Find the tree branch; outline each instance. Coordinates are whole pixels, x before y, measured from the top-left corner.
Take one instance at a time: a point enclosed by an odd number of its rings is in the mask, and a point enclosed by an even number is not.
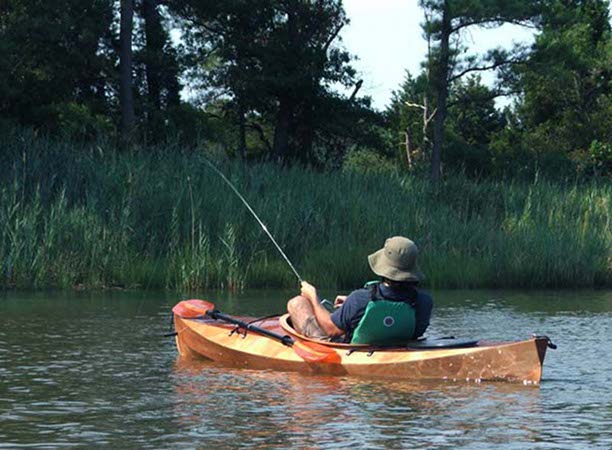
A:
[[[437,112],[437,108],[435,108],[432,113],[429,117],[425,119],[425,125],[427,126],[432,119],[434,118]]]
[[[209,24],[191,16],[186,16],[185,20],[192,23],[193,25],[198,26],[204,29],[210,33],[214,35],[222,35],[224,31],[223,27],[219,26],[215,28]]]
[[[459,21],[459,23],[451,28],[451,33],[454,33],[464,28],[475,25],[482,25],[500,23],[506,23],[521,26],[527,28],[535,29],[538,28],[528,20],[524,20],[516,19],[514,20],[505,18],[501,16],[496,17],[492,17],[473,20],[466,20],[465,22]]]
[[[353,101],[361,87],[363,83],[363,80],[361,79],[359,80],[358,80],[350,97],[349,98],[349,102]]]
[[[483,103],[487,101],[493,100],[499,97],[503,97],[520,94],[523,91],[519,90],[513,90],[509,91],[495,91],[490,95],[474,98],[471,100],[477,103]],[[449,100],[448,107],[456,106],[462,102],[457,101],[453,101]]]
[[[332,43],[336,38],[344,26],[344,24],[339,25],[330,36],[326,42],[323,47],[324,51],[326,55],[329,49],[329,48]]]
[[[520,60],[515,59],[506,60],[498,61],[487,66],[481,66],[469,67],[458,73],[448,78],[449,83],[454,81],[469,73],[474,72],[479,72],[491,70],[506,65],[517,64]]]
[[[406,106],[418,108],[425,110],[427,108],[423,105],[418,104],[414,103],[412,103],[405,101],[407,102],[404,102]]]
[[[427,107],[423,105],[417,104],[416,103],[404,102],[406,106],[422,109],[424,112],[427,111]],[[424,122],[426,126],[433,118],[436,114],[437,112],[437,108],[435,108],[433,112],[428,117],[424,117]]]

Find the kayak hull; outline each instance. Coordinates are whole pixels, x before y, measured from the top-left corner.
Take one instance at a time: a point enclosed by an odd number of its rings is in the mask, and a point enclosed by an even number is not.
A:
[[[504,381],[528,384],[540,384],[543,364],[549,338],[535,337],[524,341],[504,343],[479,343],[475,346],[466,348],[432,349],[422,350],[402,348],[386,349],[375,349],[365,346],[352,346],[345,344],[333,344],[329,346],[339,355],[338,363],[308,363],[290,347],[272,338],[253,331],[244,332],[233,325],[209,319],[186,319],[175,315],[176,344],[181,358],[204,358],[238,367],[337,375],[348,375],[417,380],[433,379],[459,381]],[[301,340],[299,335],[287,332],[286,324],[282,326],[282,318],[275,318],[256,323],[258,327],[283,335],[290,334],[296,340]]]

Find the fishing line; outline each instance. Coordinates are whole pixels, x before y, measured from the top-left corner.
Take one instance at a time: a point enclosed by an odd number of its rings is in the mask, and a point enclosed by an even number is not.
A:
[[[272,235],[269,231],[266,226],[251,207],[246,200],[234,186],[218,168],[210,161],[207,158],[203,157],[204,162],[220,176],[240,199],[247,208],[255,218],[261,227],[271,240],[282,256],[298,279],[301,284],[303,280],[289,259],[283,251]]]

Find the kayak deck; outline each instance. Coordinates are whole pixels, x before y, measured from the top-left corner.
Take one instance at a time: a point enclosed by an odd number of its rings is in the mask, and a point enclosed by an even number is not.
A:
[[[174,315],[177,348],[182,358],[205,358],[235,366],[256,369],[267,369],[338,375],[349,375],[403,379],[425,379],[479,381],[507,381],[528,384],[539,384],[542,376],[542,367],[549,340],[545,337],[534,337],[525,341],[502,343],[488,343],[480,342],[466,348],[417,349],[404,347],[388,348],[375,348],[370,346],[335,343],[324,343],[339,355],[338,363],[313,363],[305,361],[293,348],[274,339],[251,330],[246,331],[233,325],[210,319],[186,319]],[[259,327],[281,335],[288,335],[300,342],[310,340],[295,332],[287,322],[287,315],[253,322]],[[255,319],[240,317],[241,321],[248,322]]]

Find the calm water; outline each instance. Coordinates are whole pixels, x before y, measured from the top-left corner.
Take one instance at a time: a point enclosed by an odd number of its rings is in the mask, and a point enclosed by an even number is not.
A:
[[[169,330],[169,310],[178,298],[167,293],[40,294],[14,293],[0,294],[0,448],[112,447],[117,448],[185,448],[234,447],[275,448],[362,448],[535,449],[611,449],[612,441],[612,291],[584,292],[441,291],[435,292],[436,308],[429,334],[492,339],[520,339],[534,332],[551,336],[560,349],[548,353],[541,387],[496,383],[420,383],[231,369],[205,362],[186,364],[177,361],[173,339],[161,336]],[[282,311],[287,293],[258,291],[235,296],[208,294],[224,312],[259,316]]]

